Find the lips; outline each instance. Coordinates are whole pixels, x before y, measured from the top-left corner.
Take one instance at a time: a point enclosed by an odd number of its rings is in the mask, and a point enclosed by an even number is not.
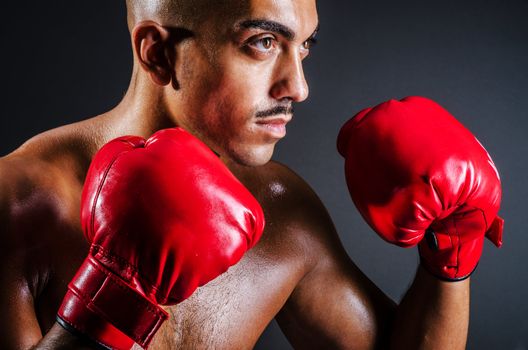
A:
[[[274,138],[283,138],[286,134],[286,125],[292,118],[270,118],[268,119],[263,119],[256,122],[257,126]]]

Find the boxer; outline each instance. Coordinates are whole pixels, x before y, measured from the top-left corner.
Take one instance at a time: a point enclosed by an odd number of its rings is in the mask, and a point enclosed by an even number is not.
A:
[[[136,348],[163,349],[251,349],[274,317],[294,348],[334,348],[353,349],[394,348],[461,349],[465,347],[469,318],[469,274],[479,260],[482,237],[491,234],[500,195],[488,199],[487,224],[476,227],[466,236],[477,242],[463,263],[463,275],[444,273],[444,255],[438,257],[437,248],[454,252],[443,244],[424,252],[422,240],[426,233],[416,231],[407,242],[420,245],[422,260],[412,284],[399,304],[390,299],[364,275],[346,254],[324,206],[308,184],[285,165],[270,160],[275,144],[285,136],[287,123],[292,119],[292,104],[304,101],[309,93],[303,73],[303,61],[309,54],[318,26],[315,0],[223,0],[127,0],[127,15],[135,63],[128,91],[117,107],[98,116],[37,135],[0,161],[2,233],[4,252],[1,256],[0,274],[3,287],[0,293],[0,347],[4,349],[88,349],[120,347],[89,326],[93,311],[84,298],[77,305],[81,311],[70,317],[66,314],[76,295],[89,295],[79,278],[92,266],[100,265],[105,277],[152,304],[152,309],[167,317],[147,342],[132,338]],[[233,259],[210,264],[211,273],[197,283],[187,285],[181,274],[168,275],[158,255],[170,247],[186,260],[194,255],[180,245],[188,242],[179,236],[167,235],[182,243],[171,245],[164,241],[147,242],[140,232],[124,235],[120,229],[112,232],[108,246],[101,243],[110,230],[100,235],[85,229],[80,214],[96,191],[82,188],[85,182],[98,188],[98,172],[89,170],[101,166],[111,170],[127,184],[137,180],[127,167],[114,168],[97,160],[117,141],[134,134],[140,144],[153,144],[151,137],[160,129],[180,130],[201,141],[205,148],[217,154],[224,165],[236,178],[260,204],[266,227],[257,244],[259,233],[251,229],[256,246],[250,238]],[[96,226],[116,217],[129,226],[153,227],[144,235],[166,237],[155,228],[159,222],[173,222],[174,218],[156,217],[144,202],[139,208],[149,212],[141,216],[136,205],[113,206],[118,199],[126,203],[128,193],[133,198],[132,188],[108,187],[108,200],[114,209],[91,223]],[[111,329],[131,339],[120,312],[123,301],[113,295],[97,306],[106,330]],[[164,171],[141,165],[150,186],[146,186],[151,205],[170,209],[182,205],[165,199],[166,179],[153,186]],[[359,198],[351,191],[354,202],[378,234],[396,244],[406,239],[400,232],[380,226],[371,208],[377,198]],[[111,250],[116,259],[148,270],[136,276],[99,257],[95,245]],[[339,149],[349,165],[355,149],[345,131],[339,137]],[[177,222],[189,222],[189,227],[202,226],[198,214],[185,213]],[[203,251],[210,251],[221,230],[211,225],[212,236],[205,240]],[[191,191],[182,200],[192,201],[203,192]],[[435,237],[453,236],[434,225]],[[485,153],[472,143],[479,165]],[[189,264],[188,275],[202,275],[202,271]],[[405,161],[398,167],[414,173],[413,165]],[[108,247],[122,247],[121,242],[129,247],[117,253]],[[215,198],[201,198],[204,209]],[[172,160],[162,148],[157,157]],[[255,217],[259,217],[259,206],[251,205]],[[443,218],[451,216],[454,210],[438,214]],[[386,186],[402,185],[390,178]],[[151,293],[160,285],[165,293]],[[131,236],[143,243],[124,240]],[[175,284],[187,292],[178,294]],[[477,174],[492,174],[488,168]],[[388,186],[380,196],[392,192]],[[424,134],[436,132],[423,127]],[[188,188],[205,188],[194,183]],[[135,260],[143,255],[155,258]],[[198,164],[209,168],[210,161]],[[499,181],[491,175],[490,183]],[[143,282],[155,280],[160,284]]]

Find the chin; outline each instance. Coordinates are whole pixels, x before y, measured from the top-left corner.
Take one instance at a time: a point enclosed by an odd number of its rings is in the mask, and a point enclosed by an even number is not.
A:
[[[242,150],[236,150],[232,149],[227,152],[227,157],[240,165],[254,167],[260,166],[264,165],[270,161],[273,154],[275,144],[270,145],[262,145],[246,147]]]

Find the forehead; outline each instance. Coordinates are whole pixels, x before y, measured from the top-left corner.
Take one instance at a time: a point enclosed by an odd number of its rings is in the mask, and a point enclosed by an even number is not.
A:
[[[276,19],[281,19],[285,22],[291,23],[300,21],[301,20],[307,20],[311,17],[317,18],[317,16],[315,0],[248,0],[248,9],[251,15],[264,17],[268,16],[272,16]]]
[[[232,28],[244,20],[257,19],[274,21],[287,26],[293,30],[298,34],[303,36],[310,35],[316,27],[318,22],[316,6],[316,0],[230,0],[218,2],[212,6],[213,14],[216,18],[223,26]],[[224,14],[219,16],[220,14],[214,10],[220,11]],[[224,6],[219,5],[222,2]]]

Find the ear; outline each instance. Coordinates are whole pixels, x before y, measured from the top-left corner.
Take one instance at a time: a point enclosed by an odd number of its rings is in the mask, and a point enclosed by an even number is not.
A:
[[[170,33],[167,29],[155,22],[151,21],[142,21],[135,26],[132,35],[132,40],[134,47],[134,51],[139,62],[144,70],[148,72],[153,82],[159,85],[164,86],[170,83],[172,78],[176,78],[172,73],[174,65],[174,55],[172,54],[175,50],[169,45],[174,45],[174,41],[170,39]],[[172,81],[173,85],[178,86],[177,81]]]

